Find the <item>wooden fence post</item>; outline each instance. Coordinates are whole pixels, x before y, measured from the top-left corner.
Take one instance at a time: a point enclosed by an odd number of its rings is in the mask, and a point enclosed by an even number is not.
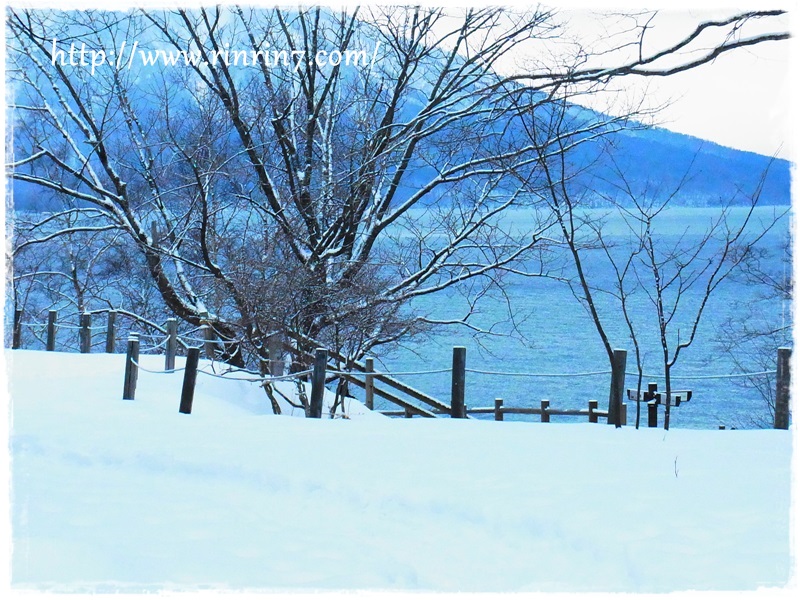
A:
[[[185,414],[191,414],[195,388],[200,351],[199,347],[190,347],[187,351],[187,355],[179,409],[179,412]]]
[[[113,310],[109,310],[107,317],[107,323],[105,353],[114,353],[116,345],[116,320],[117,312]]]
[[[777,360],[776,387],[774,418],[774,429],[789,429],[789,407],[790,385],[790,371],[791,349],[783,347],[778,349]]]
[[[325,386],[324,388],[327,363],[327,350],[323,348],[317,348],[315,354],[315,360],[312,375],[312,385],[311,394],[309,402],[309,418],[321,418],[322,412],[323,401]]]
[[[658,406],[655,401],[651,401],[647,403],[648,411],[648,427],[655,428],[659,425],[657,424],[658,418]]]
[[[453,347],[453,354],[452,375],[451,396],[451,418],[466,418],[465,395],[466,351],[466,347]]]
[[[365,358],[365,403],[367,409],[374,410],[374,376],[370,374],[374,372],[374,358]]]
[[[124,378],[123,400],[134,400],[138,375],[139,345],[139,336],[135,333],[131,333],[128,339],[125,371]]]
[[[623,402],[621,406],[620,419],[620,425],[623,426],[627,426],[627,403]]]
[[[57,310],[50,310],[48,313],[47,336],[46,345],[46,351],[55,351],[56,339],[56,332]]]
[[[596,412],[598,408],[598,400],[589,400],[588,405],[588,418],[590,423],[598,423],[598,416]]]
[[[550,400],[541,400],[540,408],[541,410],[540,418],[542,423],[550,423],[550,416],[549,412]]]
[[[177,320],[174,318],[169,318],[166,322],[166,328],[167,338],[165,352],[165,371],[173,371],[175,368],[175,358],[177,351],[178,342],[177,331]]]
[[[203,331],[204,347],[204,351],[207,359],[214,360],[215,356],[215,333],[210,324],[206,323],[200,327]]]
[[[283,343],[282,336],[276,333],[268,337],[269,370],[270,375],[275,376],[282,376],[283,374],[285,365],[283,359]]]
[[[85,312],[80,315],[80,328],[79,332],[80,352],[83,353],[90,353],[91,349],[91,313]]]
[[[17,308],[14,312],[13,322],[12,337],[12,349],[17,349],[21,348],[21,330],[22,310]]]
[[[608,414],[608,424],[612,424],[618,427],[622,427],[621,416],[622,406],[625,383],[625,373],[627,358],[627,350],[616,349],[613,351],[612,372],[610,390]]]
[[[404,417],[408,419],[413,418],[413,415],[409,408],[405,408],[404,411]]]
[[[494,406],[494,415],[495,421],[504,421],[503,406],[503,398],[496,398]]]

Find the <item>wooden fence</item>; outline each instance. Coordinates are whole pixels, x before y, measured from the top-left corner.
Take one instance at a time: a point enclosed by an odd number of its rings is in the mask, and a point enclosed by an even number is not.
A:
[[[588,409],[560,409],[552,407],[549,400],[541,400],[539,408],[527,407],[515,407],[505,406],[503,399],[497,398],[493,407],[484,407],[466,408],[467,415],[478,414],[492,414],[495,421],[504,421],[504,414],[515,414],[539,416],[541,422],[549,424],[551,416],[583,416],[588,417],[588,423],[599,423],[598,418],[608,418],[608,411],[598,409],[598,400],[588,400]],[[410,418],[414,416],[407,411],[382,410],[382,414],[389,416]],[[621,414],[622,426],[627,425],[627,404],[623,402]]]
[[[381,410],[384,415],[410,418],[416,416],[431,418],[447,415],[453,418],[467,418],[471,415],[493,414],[496,421],[504,421],[504,415],[516,414],[538,416],[541,422],[550,422],[551,416],[585,416],[590,423],[597,423],[599,418],[605,418],[607,423],[620,427],[627,424],[627,404],[623,401],[627,352],[614,349],[610,381],[608,410],[599,410],[597,400],[589,400],[587,409],[563,409],[552,407],[549,400],[541,400],[538,408],[505,406],[503,399],[498,398],[492,407],[468,407],[466,403],[466,347],[453,347],[452,367],[429,372],[451,372],[451,397],[448,405],[388,374],[376,372],[373,359],[368,358],[361,362],[315,345],[314,340],[296,335],[293,344],[287,344],[274,335],[269,341],[269,372],[272,377],[282,377],[285,366],[282,356],[279,361],[272,357],[287,351],[296,359],[313,365],[308,416],[320,419],[325,384],[330,379],[339,378],[364,389],[367,409],[374,410],[374,398],[378,396],[396,405],[401,410]],[[49,311],[46,326],[45,351],[55,351],[58,327],[76,328],[80,353],[89,353],[95,345],[92,324],[92,316],[106,313],[106,323],[102,331],[105,353],[115,353],[118,333],[117,320],[119,314],[144,323],[158,333],[150,338],[164,337],[154,348],[164,348],[165,373],[175,370],[175,357],[180,346],[187,351],[187,363],[181,400],[180,411],[190,414],[200,350],[186,341],[202,344],[207,359],[215,360],[221,342],[210,325],[205,323],[193,331],[200,331],[200,338],[178,336],[177,319],[168,319],[163,327],[124,310],[103,309],[80,314],[77,326],[58,322],[58,311]],[[792,349],[781,347],[778,351],[774,420],[774,429],[789,429],[790,362]],[[134,399],[136,385],[141,334],[132,333],[128,337],[123,399]],[[648,411],[648,426],[656,426],[657,397],[651,384],[643,395]],[[22,348],[23,311],[15,310],[12,334],[12,349]],[[315,348],[313,352],[303,348]]]
[[[165,369],[170,370],[174,368],[175,357],[180,349],[189,350],[190,342],[203,343],[208,358],[213,359],[216,351],[216,338],[212,327],[208,324],[203,324],[188,333],[199,332],[199,338],[187,337],[188,334],[178,335],[178,319],[170,318],[161,326],[128,311],[111,309],[101,309],[79,313],[77,324],[58,320],[58,311],[49,310],[46,324],[22,323],[22,311],[15,310],[12,331],[12,349],[22,348],[22,328],[26,325],[31,328],[42,327],[45,333],[43,342],[45,351],[55,351],[57,344],[57,335],[60,330],[76,331],[77,347],[80,353],[91,353],[96,346],[103,347],[105,353],[116,353],[117,343],[121,340],[119,322],[119,317],[128,317],[132,323],[137,323],[157,333],[153,334],[136,333],[140,338],[144,337],[163,340],[155,348],[163,348],[165,357]],[[105,323],[99,327],[92,325],[94,318],[101,315],[106,315]]]
[[[550,422],[550,416],[586,416],[589,422],[597,424],[600,417],[605,418],[610,425],[623,426],[627,424],[627,405],[623,401],[626,351],[615,350],[615,366],[611,379],[616,407],[609,418],[609,410],[598,410],[598,400],[589,400],[587,409],[563,409],[552,407],[549,400],[542,400],[538,408],[505,406],[502,399],[496,399],[493,407],[468,407],[465,402],[467,365],[466,360],[466,347],[454,347],[451,374],[451,401],[449,406],[389,375],[375,372],[373,359],[368,358],[363,362],[355,361],[334,352],[325,351],[325,366],[329,360],[338,361],[344,370],[333,370],[332,374],[365,389],[365,405],[374,411],[374,397],[379,396],[398,406],[403,410],[380,410],[383,415],[410,418],[417,416],[432,418],[446,415],[452,418],[466,418],[470,415],[493,414],[496,421],[502,421],[505,414],[538,415],[541,422]],[[316,365],[320,364],[320,349],[313,355],[294,346],[286,346],[309,361],[314,355]],[[307,338],[302,340],[306,345],[313,342]],[[325,378],[325,370],[319,377]]]
[[[435,398],[389,375],[375,372],[373,359],[369,358],[362,362],[350,359],[334,351],[326,351],[326,371],[331,370],[339,377],[365,390],[365,403],[368,409],[374,410],[374,400],[376,396],[383,398],[402,408],[404,414],[431,418],[445,414],[452,414],[452,408]],[[305,347],[313,347],[314,341],[307,338],[296,339],[297,345],[284,344],[286,350],[305,362],[316,362],[318,354],[301,349]],[[336,370],[337,364],[342,371]]]

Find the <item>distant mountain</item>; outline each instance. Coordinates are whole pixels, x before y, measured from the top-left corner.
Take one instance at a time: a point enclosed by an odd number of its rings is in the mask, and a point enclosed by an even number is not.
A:
[[[791,201],[791,165],[789,161],[725,147],[709,141],[659,128],[620,131],[611,135],[615,160],[622,171],[627,173],[632,187],[642,189],[649,181],[651,186],[661,186],[666,193],[674,190],[688,171],[689,175],[675,199],[675,205],[715,206],[733,199],[736,204],[743,204],[758,189],[759,182],[766,172],[760,203],[764,205],[789,205]],[[595,189],[613,194],[614,186],[595,179]]]
[[[624,201],[614,183],[619,181],[607,158],[602,156],[600,144],[611,144],[615,165],[625,173],[629,184],[634,190],[657,189],[664,193],[671,193],[689,170],[689,175],[672,204],[686,206],[714,206],[729,202],[733,197],[735,204],[744,204],[755,191],[764,172],[769,166],[760,201],[761,205],[791,205],[791,162],[781,159],[775,159],[755,153],[728,148],[709,141],[655,127],[641,127],[610,133],[600,142],[592,141],[579,145],[572,156],[572,161],[578,164],[588,164],[600,157],[600,161],[590,170],[575,178],[574,183],[598,195],[590,194],[590,202],[603,203],[602,196],[617,196],[618,200]],[[29,184],[13,182],[14,205],[17,211],[50,211],[63,207],[53,193]],[[403,182],[400,197],[405,198],[436,174],[430,166],[423,166]],[[587,109],[575,106],[574,113],[581,121],[604,117]],[[429,201],[442,201],[434,194]]]

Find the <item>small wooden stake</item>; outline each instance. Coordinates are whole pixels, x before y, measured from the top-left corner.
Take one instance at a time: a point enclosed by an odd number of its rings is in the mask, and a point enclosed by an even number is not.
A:
[[[47,334],[46,349],[48,351],[55,351],[56,337],[56,332],[57,310],[50,310],[48,314]]]
[[[138,375],[139,345],[139,336],[135,333],[131,333],[128,339],[125,371],[124,378],[123,400],[134,400]]]
[[[503,398],[496,398],[494,408],[494,416],[496,421],[504,421],[503,406]]]
[[[541,410],[541,415],[540,415],[542,423],[550,423],[550,415],[548,411],[550,404],[550,400],[541,400],[540,408]]]
[[[452,378],[451,393],[451,418],[466,418],[465,395],[465,385],[466,351],[466,347],[453,347],[453,354]]]
[[[369,373],[374,373],[374,358],[365,358],[365,370],[367,374],[365,376],[365,404],[367,409],[374,410],[374,376]]]
[[[165,353],[165,371],[173,371],[175,368],[175,358],[177,351],[178,342],[177,331],[177,321],[174,317],[166,320],[167,339]]]
[[[116,344],[116,322],[117,312],[113,310],[109,310],[107,317],[108,319],[107,323],[106,338],[105,353],[114,353]]]
[[[651,401],[647,403],[648,411],[648,427],[653,428],[658,427],[658,406],[655,401]]]
[[[179,412],[185,414],[191,414],[196,381],[200,350],[198,347],[192,347],[188,349],[179,409]]]
[[[309,418],[321,418],[324,393],[325,387],[324,388],[327,363],[327,350],[323,348],[317,348],[315,354],[315,360],[312,375],[312,383],[311,396],[309,402]]]
[[[85,312],[80,315],[80,328],[79,332],[80,352],[83,353],[90,353],[91,349],[91,313]]]
[[[598,416],[596,412],[598,408],[598,400],[589,400],[588,407],[589,412],[588,417],[590,423],[598,423]]]

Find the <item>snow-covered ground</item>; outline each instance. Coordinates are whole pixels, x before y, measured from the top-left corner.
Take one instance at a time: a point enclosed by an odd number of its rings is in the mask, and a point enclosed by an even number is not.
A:
[[[223,381],[200,375],[192,416],[177,413],[182,376],[140,373],[136,401],[121,401],[124,356],[6,351],[11,399],[12,588],[90,592],[218,589],[263,591],[364,589],[417,591],[611,591],[738,590],[787,585],[793,563],[790,550],[790,489],[791,433],[783,431],[616,430],[606,425],[407,419],[393,420],[369,413],[355,401],[347,408],[352,419],[314,420],[273,416],[265,394],[253,384]],[[162,358],[143,356],[143,366],[160,369]]]

